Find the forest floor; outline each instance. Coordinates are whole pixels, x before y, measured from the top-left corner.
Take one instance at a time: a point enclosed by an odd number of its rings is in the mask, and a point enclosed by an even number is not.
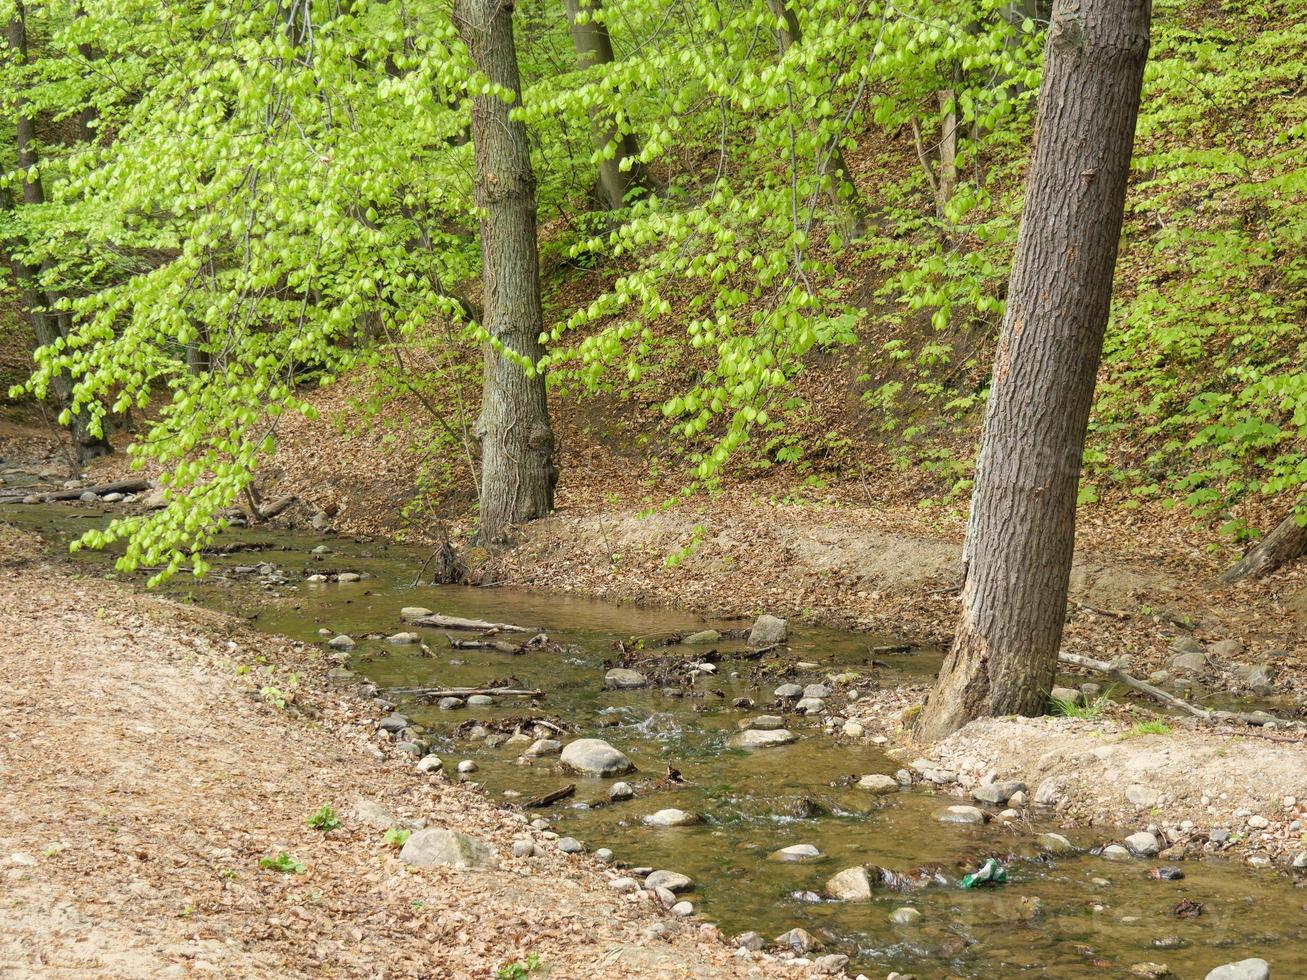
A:
[[[494,807],[470,788],[415,772],[411,761],[383,753],[373,734],[378,708],[325,682],[326,665],[310,650],[247,630],[238,620],[149,596],[44,561],[38,543],[0,524],[0,850],[0,976],[371,976],[483,977],[534,952],[553,977],[738,977],[770,975],[780,965],[739,959],[707,927],[674,921],[648,900],[615,892],[591,857],[549,850],[528,860],[510,856],[513,840],[533,836],[521,817]],[[390,823],[400,827],[445,826],[476,836],[498,851],[499,870],[413,869],[382,836]],[[239,668],[262,659],[302,678],[286,709],[271,706]],[[305,825],[310,814],[325,803],[337,809],[343,826],[324,834]],[[303,873],[278,873],[259,864],[284,852],[303,864]]]

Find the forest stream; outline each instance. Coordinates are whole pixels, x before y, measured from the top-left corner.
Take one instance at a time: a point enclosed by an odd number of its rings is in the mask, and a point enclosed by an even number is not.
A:
[[[939,822],[940,811],[964,801],[920,782],[880,796],[857,786],[864,774],[893,775],[905,765],[868,740],[843,737],[828,723],[849,691],[922,681],[937,669],[941,654],[878,637],[822,629],[792,628],[788,643],[758,657],[742,637],[748,622],[706,620],[680,612],[489,588],[412,585],[426,554],[394,543],[241,529],[224,534],[221,544],[244,549],[214,557],[212,574],[200,583],[180,575],[165,589],[174,596],[243,616],[255,627],[336,653],[341,683],[369,680],[441,758],[449,778],[474,781],[510,808],[574,784],[574,793],[527,813],[592,853],[608,847],[616,869],[667,869],[689,876],[693,885],[676,896],[729,935],[755,931],[768,941],[798,926],[816,938],[822,951],[848,954],[850,973],[985,977],[1019,973],[1052,977],[1129,974],[1133,966],[1164,961],[1177,977],[1203,976],[1213,966],[1249,955],[1307,970],[1307,900],[1301,872],[1258,870],[1220,859],[1181,862],[1179,880],[1154,877],[1159,859],[1110,860],[1094,852],[1139,828],[1063,829],[1037,806],[1025,809],[1028,818],[977,825]],[[522,750],[540,737],[562,741],[600,737],[629,757],[636,771],[607,779],[565,774],[555,753],[527,759]],[[405,624],[403,607],[526,627],[530,632],[497,636],[517,644],[542,631],[549,643],[518,656],[493,649],[453,649],[449,640],[475,640],[479,633]],[[101,508],[30,505],[4,508],[4,519],[61,542],[105,517]],[[875,887],[869,903],[823,899],[826,880],[854,865],[875,865],[907,878],[902,890]],[[495,697],[489,705],[444,708],[396,690],[453,687],[539,690],[543,698]],[[746,724],[770,714],[796,738],[789,744],[749,750],[733,744]],[[826,711],[808,717],[774,690],[790,683],[828,687]],[[957,882],[993,856],[1006,868],[1007,882],[964,890]],[[653,682],[648,687],[606,690],[605,673],[614,666],[631,666]],[[649,826],[644,819],[669,808],[701,818],[688,826]],[[1065,834],[1075,851],[1053,855],[1036,838],[1045,831]],[[684,644],[678,639],[704,629],[723,633],[718,642]],[[348,652],[331,651],[326,642],[341,634],[356,641]],[[631,799],[609,800],[618,781],[630,785]],[[402,632],[418,633],[421,644],[386,639]],[[817,856],[776,853],[799,844]],[[90,555],[83,559],[102,569],[108,556]]]

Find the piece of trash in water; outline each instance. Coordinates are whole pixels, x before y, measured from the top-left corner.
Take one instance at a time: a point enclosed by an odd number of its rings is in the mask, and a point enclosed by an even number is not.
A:
[[[1202,914],[1204,907],[1203,903],[1185,899],[1177,903],[1172,910],[1173,914],[1179,917],[1195,918]]]
[[[1171,881],[1185,879],[1185,874],[1181,869],[1169,866],[1165,866],[1152,869],[1149,874],[1150,878],[1157,880]]]
[[[1007,875],[1006,870],[995,858],[989,858],[976,872],[963,876],[958,883],[958,887],[965,889],[973,888],[986,884],[1003,884],[1007,882]]]

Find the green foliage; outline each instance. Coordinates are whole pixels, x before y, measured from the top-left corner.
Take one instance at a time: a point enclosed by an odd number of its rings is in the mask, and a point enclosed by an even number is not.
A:
[[[388,829],[384,832],[383,839],[386,845],[397,849],[402,847],[412,834],[411,830],[404,828],[393,827]]]
[[[274,856],[266,856],[260,859],[259,868],[289,874],[304,874],[308,867],[286,852],[281,852]]]
[[[329,804],[324,804],[310,815],[306,824],[311,828],[325,833],[340,827],[341,822],[335,810]]]
[[[542,967],[542,963],[537,953],[530,953],[523,959],[499,968],[494,975],[498,980],[522,980]]]
[[[1133,738],[1151,734],[1160,735],[1167,735],[1172,733],[1173,729],[1162,720],[1157,719],[1144,722],[1138,722],[1121,735],[1123,739]]]
[[[1100,717],[1105,709],[1112,703],[1111,694],[1115,687],[1110,687],[1092,701],[1086,704],[1077,704],[1074,700],[1062,699],[1050,696],[1049,702],[1055,714],[1066,717],[1090,720],[1094,720]]]

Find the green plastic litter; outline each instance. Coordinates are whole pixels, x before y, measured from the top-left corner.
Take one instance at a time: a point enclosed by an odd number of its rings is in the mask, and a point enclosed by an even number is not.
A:
[[[990,858],[976,871],[961,878],[957,886],[964,889],[970,889],[985,884],[1005,884],[1007,880],[1007,871],[995,858]]]

